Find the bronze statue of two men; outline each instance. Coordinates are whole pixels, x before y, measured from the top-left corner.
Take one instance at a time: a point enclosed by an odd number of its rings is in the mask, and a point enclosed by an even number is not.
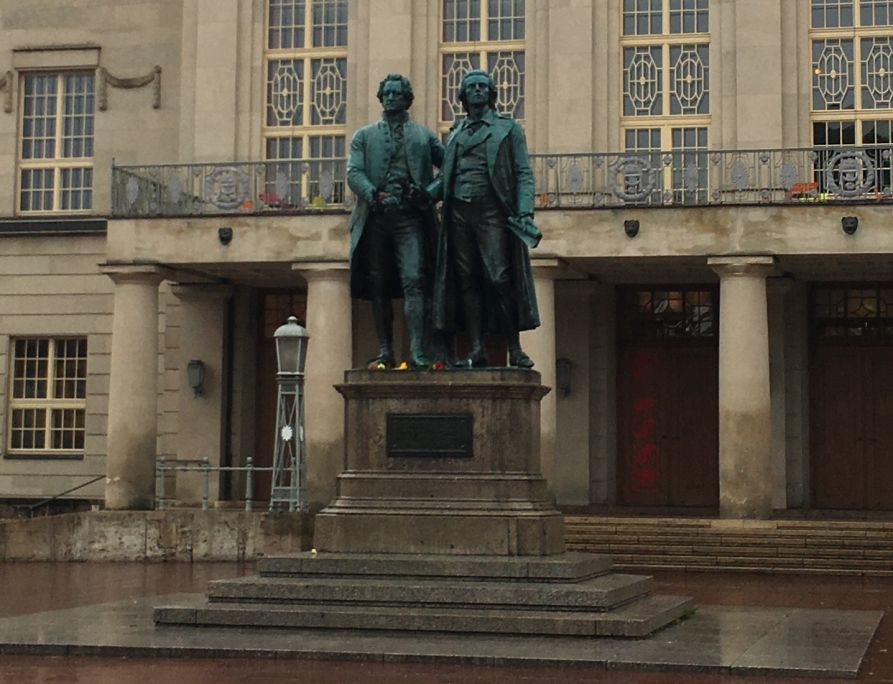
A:
[[[533,362],[520,346],[519,332],[540,325],[528,249],[539,243],[540,234],[533,222],[534,184],[524,132],[517,122],[496,112],[496,85],[483,70],[470,70],[462,79],[458,96],[467,114],[451,129],[445,149],[432,131],[408,119],[413,97],[410,81],[399,74],[390,74],[381,82],[377,96],[383,107],[383,118],[358,130],[352,139],[348,168],[348,182],[358,199],[350,221],[351,297],[370,300],[380,351],[369,367],[394,368],[392,299],[402,296],[410,344],[410,368],[431,368],[433,348],[434,362],[453,361],[445,341],[464,330],[471,346],[467,357],[452,364],[461,367],[487,367],[484,345],[485,332],[501,334],[507,342],[510,366],[532,368]],[[434,206],[443,201],[443,224],[438,225]],[[434,166],[442,171],[435,178]]]

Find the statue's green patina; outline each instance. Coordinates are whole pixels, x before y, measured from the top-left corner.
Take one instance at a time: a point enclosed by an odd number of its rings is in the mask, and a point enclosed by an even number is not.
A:
[[[379,347],[379,355],[370,362],[371,366],[389,368],[394,366],[392,298],[404,297],[404,312],[410,340],[410,367],[427,369],[431,365],[425,349],[427,312],[426,301],[429,297],[433,271],[436,228],[433,206],[424,188],[432,183],[433,167],[441,167],[444,155],[444,147],[432,131],[411,121],[407,112],[414,100],[410,81],[399,74],[389,74],[379,85],[378,98],[384,108],[382,118],[358,130],[352,138],[347,175],[348,183],[357,196],[357,203],[350,218],[350,264],[352,297],[370,300]]]
[[[465,330],[470,340],[470,354],[459,364],[474,367],[487,365],[483,342],[483,331],[490,330],[504,334],[508,345],[510,365],[530,369],[534,363],[520,346],[519,331],[533,329],[540,324],[528,248],[538,245],[541,234],[533,223],[534,183],[524,132],[517,122],[496,112],[494,108],[497,92],[493,79],[483,70],[471,70],[464,76],[458,94],[468,116],[459,121],[449,136],[441,175],[428,186],[427,191],[433,197],[445,200],[443,228],[439,235],[434,283],[433,314],[434,326],[443,331]]]

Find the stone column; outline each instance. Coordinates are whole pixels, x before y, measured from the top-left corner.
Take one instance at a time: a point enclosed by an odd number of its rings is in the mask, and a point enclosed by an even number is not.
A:
[[[521,342],[524,349],[535,362],[535,369],[540,372],[543,384],[552,390],[541,399],[541,459],[542,475],[546,480],[551,491],[556,495],[555,462],[555,443],[557,408],[555,385],[556,373],[556,349],[554,280],[559,271],[561,260],[551,258],[532,261],[535,288],[541,324],[537,329],[522,333]]]
[[[107,509],[122,510],[149,510],[154,507],[157,424],[158,333],[158,287],[164,276],[160,267],[148,265],[106,265],[101,268],[115,282],[110,372],[106,469],[107,473],[105,503]]]
[[[708,264],[720,277],[719,386],[719,465],[720,515],[727,518],[768,518],[772,509],[772,470],[770,460],[771,428],[771,414],[769,368],[769,347],[766,279],[772,273],[775,260],[770,256],[709,257]]]
[[[344,380],[344,371],[352,367],[352,302],[349,289],[349,272],[347,263],[303,263],[292,265],[306,279],[308,287],[306,327],[310,335],[305,374],[305,422],[307,495],[310,509],[315,512],[330,502],[336,494],[336,479],[344,467],[344,406],[342,396],[332,387]]]
[[[180,312],[179,358],[177,460],[194,460],[207,456],[211,466],[220,466],[225,444],[226,417],[224,413],[229,380],[226,376],[226,303],[234,291],[231,285],[180,284],[173,287],[173,294],[181,301]],[[178,500],[198,504],[202,496],[202,475],[198,473],[178,473],[176,493]],[[204,362],[203,393],[197,397],[188,382],[187,369],[189,361],[194,359]],[[213,471],[210,478],[209,497],[211,502],[219,500],[219,477]]]

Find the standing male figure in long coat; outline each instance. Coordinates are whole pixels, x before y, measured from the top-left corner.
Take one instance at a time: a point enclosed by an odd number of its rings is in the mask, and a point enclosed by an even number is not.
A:
[[[432,182],[434,166],[441,167],[444,153],[443,146],[432,131],[411,121],[407,112],[414,98],[410,80],[399,74],[389,74],[380,84],[377,96],[383,107],[383,118],[358,130],[352,138],[347,173],[348,184],[357,196],[357,203],[350,218],[350,265],[352,298],[371,300],[374,323],[379,344],[379,355],[370,362],[371,367],[392,368],[395,364],[393,341],[393,318],[392,299],[403,296],[405,318],[410,340],[410,367],[425,368],[431,366],[425,350],[426,330],[426,295],[429,291],[433,268],[433,246],[436,224],[432,206],[424,188]]]
[[[483,70],[471,70],[463,77],[458,96],[468,116],[455,126],[448,140],[442,173],[428,188],[430,195],[444,198],[444,226],[439,238],[434,287],[433,313],[434,325],[438,330],[451,331],[464,327],[470,342],[470,353],[459,365],[471,367],[487,366],[482,337],[486,329],[503,334],[507,342],[510,365],[529,369],[535,364],[521,348],[519,331],[536,328],[540,324],[528,249],[537,245],[541,236],[532,220],[534,207],[534,180],[523,130],[517,122],[496,112],[494,108],[497,92],[493,79]]]

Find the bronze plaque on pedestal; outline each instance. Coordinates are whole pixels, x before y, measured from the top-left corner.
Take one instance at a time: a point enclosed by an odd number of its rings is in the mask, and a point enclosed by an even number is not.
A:
[[[401,414],[387,413],[386,453],[387,457],[430,457],[469,458],[473,457],[472,440],[473,417],[471,413],[415,413]]]

